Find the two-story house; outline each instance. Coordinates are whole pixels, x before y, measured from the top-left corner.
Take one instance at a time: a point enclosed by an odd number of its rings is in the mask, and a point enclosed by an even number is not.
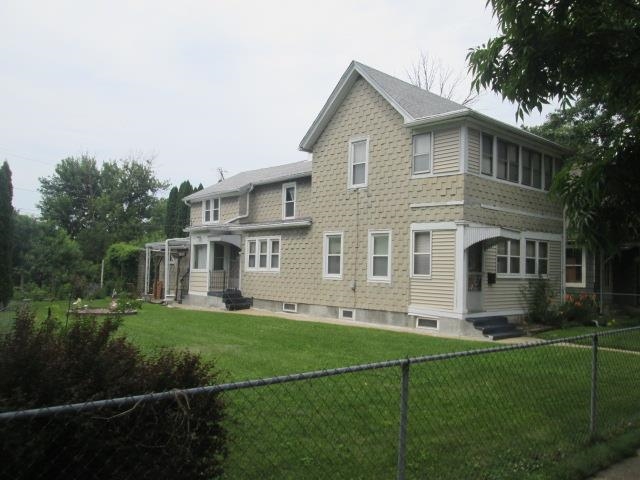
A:
[[[351,63],[300,143],[300,149],[311,154],[312,160],[241,173],[185,198],[191,209],[190,245],[191,261],[187,303],[215,304],[217,294],[226,287],[239,287],[259,308],[438,330],[450,334],[465,334],[473,330],[469,320],[496,315],[516,317],[524,313],[522,290],[530,278],[546,277],[559,293],[564,269],[562,208],[547,195],[564,150],[558,145],[356,62]]]

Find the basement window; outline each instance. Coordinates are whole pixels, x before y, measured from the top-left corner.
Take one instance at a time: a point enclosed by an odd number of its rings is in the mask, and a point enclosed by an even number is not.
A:
[[[298,307],[297,303],[283,303],[282,306],[282,310],[285,312],[293,313],[297,313]]]
[[[343,319],[354,320],[355,320],[355,311],[352,309],[346,309],[340,308],[339,314],[339,318]]]
[[[419,328],[432,329],[436,330],[439,328],[438,321],[438,320],[419,317],[416,320],[416,327]]]

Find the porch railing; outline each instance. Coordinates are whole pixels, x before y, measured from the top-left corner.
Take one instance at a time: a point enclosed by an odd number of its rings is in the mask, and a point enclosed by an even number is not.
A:
[[[234,275],[230,275],[228,271],[224,270],[209,271],[209,291],[222,291],[229,288],[233,288],[235,289],[239,288],[239,281],[238,277]]]

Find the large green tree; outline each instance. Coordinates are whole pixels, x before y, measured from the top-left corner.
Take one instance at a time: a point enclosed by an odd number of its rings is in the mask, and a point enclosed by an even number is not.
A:
[[[134,159],[104,162],[99,169],[94,158],[83,156],[79,158],[66,158],[57,165],[53,176],[40,179],[42,199],[40,205],[42,218],[60,227],[73,239],[78,241],[85,258],[94,262],[102,259],[109,245],[116,242],[127,242],[147,236],[152,229],[157,228],[152,221],[154,207],[158,200],[155,195],[168,185],[157,178],[150,160],[139,161]]]
[[[13,292],[12,269],[13,245],[13,220],[14,212],[12,204],[13,194],[13,188],[10,168],[6,160],[0,168],[0,306],[6,306],[11,299]]]
[[[565,203],[570,223],[583,242],[595,248],[614,249],[615,242],[640,238],[640,170],[637,159],[640,149],[640,5],[637,0],[490,0],[501,33],[469,53],[468,60],[476,88],[487,88],[518,104],[520,117],[554,100],[559,101],[566,110],[551,117],[544,129],[539,131],[575,148],[569,167],[560,177],[555,189]]]
[[[165,227],[165,233],[167,238],[173,238],[175,237],[174,233],[176,225],[177,219],[177,208],[179,200],[178,199],[178,188],[174,186],[170,191],[166,206]]]

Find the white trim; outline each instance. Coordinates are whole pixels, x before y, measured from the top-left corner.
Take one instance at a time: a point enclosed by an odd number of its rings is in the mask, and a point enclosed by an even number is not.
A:
[[[430,318],[426,316],[416,316],[415,319],[415,328],[423,329],[427,330],[436,331],[440,330],[440,319]],[[420,320],[424,320],[436,322],[436,326],[434,327],[420,326],[419,323]]]
[[[297,209],[297,186],[296,182],[290,182],[282,184],[282,219],[285,220],[292,219],[296,217]],[[293,216],[286,216],[286,207],[287,203],[286,198],[286,191],[293,186],[293,201],[290,203],[293,203]]]
[[[522,237],[530,240],[553,241],[562,241],[562,234],[555,234],[551,233],[539,232],[524,231],[520,233]]]
[[[413,228],[410,232],[410,278],[427,279],[432,279],[433,249],[433,232],[430,230],[414,230]],[[429,258],[429,274],[417,274],[414,272],[415,258],[416,253],[415,250],[415,233],[429,233],[429,247],[428,252],[417,253],[424,255],[428,254]]]
[[[343,277],[344,265],[344,236],[343,231],[333,231],[329,232],[323,232],[323,278],[329,280],[341,280]],[[329,236],[340,236],[340,274],[328,274],[328,263],[329,241]]]
[[[189,228],[185,230],[191,233],[196,232],[207,231],[240,232],[262,230],[277,230],[302,227],[310,226],[313,222],[309,219],[301,219],[297,220],[292,220],[273,222],[242,224],[229,225],[225,224],[219,225],[208,225]]]
[[[379,230],[369,230],[368,234],[367,271],[367,281],[374,283],[391,283],[392,261],[392,230],[388,229],[383,229]],[[373,258],[374,236],[377,235],[388,235],[387,268],[387,276],[373,276]]]
[[[282,311],[288,313],[297,313],[298,311],[298,304],[293,302],[283,302],[282,305]],[[294,306],[293,309],[287,309],[286,310],[285,305],[292,305]]]
[[[464,200],[451,200],[453,201],[436,202],[414,203],[409,205],[410,208],[428,208],[432,207],[453,206],[458,206],[466,204]]]
[[[480,206],[485,209],[507,213],[528,216],[532,217],[557,221],[562,221],[562,217],[550,216],[552,215],[539,214],[522,210],[513,209],[486,204],[481,203]],[[513,184],[512,182],[506,182]]]
[[[282,242],[280,236],[267,236],[263,237],[247,237],[245,240],[245,271],[250,272],[262,272],[279,273],[282,261]],[[278,254],[274,254],[278,256],[278,268],[271,268],[272,257],[274,257],[273,248],[273,242],[278,241]],[[255,267],[249,267],[250,248],[249,246],[251,242],[255,242],[255,251],[253,255],[255,256]],[[260,267],[260,255],[266,255],[266,267]],[[267,249],[264,254],[261,250],[261,242],[265,241],[267,242]]]
[[[571,288],[586,288],[587,267],[586,262],[586,248],[577,245],[570,242],[566,242],[564,251],[563,252],[563,257],[565,260],[564,271],[563,269],[562,276],[566,287]],[[580,249],[582,254],[582,281],[578,283],[574,282],[566,282],[566,270],[567,266],[566,261],[566,248]]]
[[[466,311],[466,290],[466,250],[464,247],[465,225],[456,225],[455,249],[454,268],[454,310],[461,315]]]
[[[339,310],[339,317],[340,319],[351,320],[356,320],[356,310],[352,308],[344,308],[340,307]],[[344,315],[344,311],[348,311],[352,312],[352,317],[345,317]]]
[[[434,169],[434,140],[435,136],[432,131],[425,131],[423,132],[417,132],[413,133],[411,138],[412,140],[411,147],[412,151],[411,158],[411,178],[424,178],[432,176]],[[428,170],[424,171],[416,172],[414,166],[415,168],[415,137],[421,135],[428,135],[429,139],[429,166]]]
[[[411,175],[410,179],[420,179],[431,178],[446,177],[463,175],[465,174],[458,171],[455,172],[435,173],[428,173],[415,175]]]
[[[442,318],[459,319],[463,318],[462,314],[457,312],[451,311],[432,309],[427,307],[416,305],[408,305],[408,316],[429,317],[434,317],[437,319]]]
[[[526,314],[526,310],[522,309],[512,309],[510,310],[493,310],[478,312],[471,313],[464,315],[464,318],[481,318],[489,316],[511,316],[522,315]]]
[[[201,292],[193,291],[189,290],[188,294],[190,295],[197,296],[207,297],[208,295],[208,293],[206,292]]]
[[[368,181],[369,152],[369,136],[353,136],[349,141],[348,156],[348,189],[358,189],[367,187]],[[354,165],[353,160],[354,144],[365,141],[365,152],[364,171],[364,183],[356,184],[353,183],[353,167]],[[358,165],[363,163],[359,163]]]
[[[411,231],[418,230],[454,230],[459,226],[453,222],[432,222],[430,223],[413,223],[410,225]]]

